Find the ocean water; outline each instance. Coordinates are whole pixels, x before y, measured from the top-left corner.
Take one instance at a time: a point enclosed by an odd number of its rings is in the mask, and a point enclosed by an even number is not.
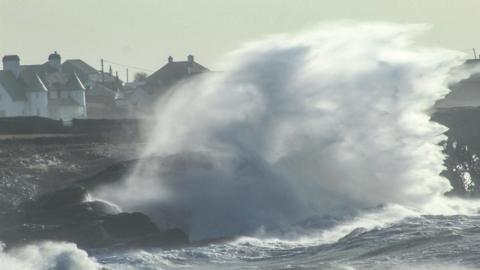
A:
[[[326,242],[317,236],[304,236],[304,239],[288,241],[275,239],[241,238],[233,243],[169,251],[155,250],[144,250],[112,254],[100,252],[94,254],[99,262],[112,269],[478,269],[480,261],[480,238],[479,216],[436,216],[430,215],[407,218],[400,221],[369,229],[359,227],[335,241]]]
[[[192,242],[229,236],[237,239],[224,243],[170,250],[152,249],[120,250],[108,249],[82,251],[72,244],[46,242],[5,250],[0,255],[0,269],[316,269],[468,269],[478,267],[478,202],[444,197],[451,188],[449,180],[441,176],[445,159],[442,146],[447,128],[430,120],[433,104],[449,93],[448,85],[469,76],[470,72],[461,68],[466,55],[451,50],[419,47],[414,38],[426,30],[426,26],[379,23],[360,23],[344,22],[324,25],[297,34],[285,34],[246,44],[222,60],[222,71],[202,75],[173,87],[158,103],[155,115],[156,123],[147,131],[150,136],[144,150],[144,157],[168,157],[165,162],[147,158],[140,160],[126,182],[92,191],[92,196],[113,203],[125,211],[139,211],[147,214],[161,227],[178,227],[187,232]]]
[[[449,216],[437,215],[412,216],[393,222],[388,222],[382,225],[370,226],[362,221],[354,222],[347,226],[341,225],[325,230],[312,227],[309,233],[295,239],[288,239],[249,237],[243,237],[228,243],[171,250],[149,249],[123,250],[124,251],[106,249],[88,250],[89,258],[86,252],[77,248],[73,244],[48,242],[40,243],[1,253],[0,258],[1,269],[37,270],[56,269],[92,270],[97,269],[139,269],[143,270],[176,269],[439,269],[478,269],[480,261],[480,216],[453,215]],[[378,219],[385,215],[378,213]]]

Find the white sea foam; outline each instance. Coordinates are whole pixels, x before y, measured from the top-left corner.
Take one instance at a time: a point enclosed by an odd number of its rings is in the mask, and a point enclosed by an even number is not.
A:
[[[43,242],[41,243],[33,244],[8,250],[4,250],[3,245],[1,245],[0,252],[0,269],[5,270],[96,270],[101,268],[94,259],[90,258],[86,252],[80,249],[79,250],[75,244],[67,243]]]
[[[464,61],[464,55],[454,51],[436,48],[422,48],[414,44],[414,37],[426,29],[424,25],[402,25],[378,23],[343,23],[326,25],[297,35],[284,34],[248,44],[223,59],[223,72],[206,74],[175,87],[157,104],[156,125],[150,131],[150,139],[145,149],[145,156],[163,156],[197,152],[209,165],[186,167],[174,174],[157,161],[147,160],[139,163],[135,171],[123,186],[97,191],[96,196],[109,200],[128,210],[140,210],[156,216],[160,223],[168,213],[175,213],[194,239],[217,236],[254,233],[263,228],[267,230],[287,227],[310,216],[350,214],[384,204],[401,205],[408,208],[432,208],[432,201],[440,212],[451,208],[440,198],[451,188],[448,180],[440,176],[444,158],[440,143],[444,138],[445,127],[430,121],[429,113],[435,102],[449,93],[448,84],[466,75],[462,71],[451,72]]]

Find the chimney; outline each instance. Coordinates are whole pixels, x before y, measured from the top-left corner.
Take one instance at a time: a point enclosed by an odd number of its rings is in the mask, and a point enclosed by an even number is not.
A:
[[[193,65],[194,60],[194,56],[192,55],[188,55],[188,57],[187,57],[189,65]]]
[[[61,66],[61,56],[55,51],[54,53],[50,54],[48,58],[48,62],[50,65],[58,70],[60,70]]]
[[[170,56],[168,58],[168,63],[172,63],[173,62],[173,58],[174,57]]]
[[[5,55],[2,60],[3,64],[3,70],[7,70],[13,73],[15,77],[18,77],[20,72],[20,59],[18,55]]]

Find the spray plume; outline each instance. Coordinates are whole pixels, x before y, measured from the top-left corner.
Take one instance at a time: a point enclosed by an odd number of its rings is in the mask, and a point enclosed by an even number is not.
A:
[[[114,202],[128,210],[141,210],[155,216],[158,223],[174,220],[188,230],[193,239],[253,233],[261,229],[285,228],[310,216],[343,215],[384,204],[397,204],[409,207],[422,207],[451,188],[447,179],[441,177],[444,157],[440,143],[444,138],[445,127],[430,121],[429,112],[434,103],[449,92],[448,85],[453,80],[448,74],[464,61],[464,55],[450,50],[417,47],[412,39],[427,28],[421,25],[400,25],[377,23],[342,23],[323,26],[318,29],[295,35],[280,35],[248,44],[226,57],[222,65],[224,71],[203,75],[176,86],[159,101],[156,112],[156,124],[150,131],[150,138],[145,149],[145,156],[127,181],[119,186],[97,191],[98,196]]]

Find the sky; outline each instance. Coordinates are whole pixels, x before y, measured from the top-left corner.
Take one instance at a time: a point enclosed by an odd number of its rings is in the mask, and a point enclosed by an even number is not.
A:
[[[480,32],[477,28],[480,16],[480,0],[288,0],[0,0],[0,55],[19,54],[22,64],[44,63],[51,52],[58,51],[64,59],[81,59],[100,70],[100,59],[105,59],[105,69],[112,68],[119,71],[121,79],[125,80],[125,70],[129,65],[130,75],[142,71],[150,73],[164,65],[169,54],[176,60],[185,60],[188,54],[193,54],[196,61],[211,69],[215,69],[222,56],[246,42],[281,33],[291,33],[311,28],[322,23],[343,20],[366,21],[383,21],[405,23],[426,23],[434,27],[418,40],[423,45],[446,47],[472,54],[472,48],[477,46],[480,52]]]

